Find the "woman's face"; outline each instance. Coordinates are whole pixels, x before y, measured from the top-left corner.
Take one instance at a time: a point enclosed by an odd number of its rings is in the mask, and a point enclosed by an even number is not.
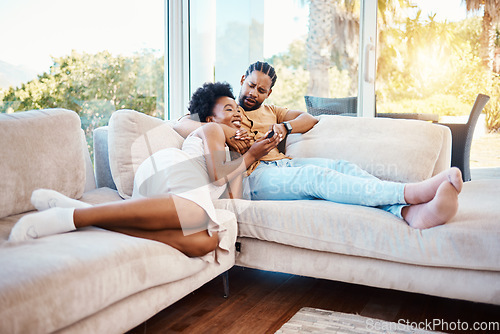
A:
[[[212,113],[214,115],[207,117],[207,122],[214,122],[224,124],[237,129],[241,128],[241,116],[238,110],[238,106],[235,100],[229,97],[224,96],[220,97],[216,100]]]

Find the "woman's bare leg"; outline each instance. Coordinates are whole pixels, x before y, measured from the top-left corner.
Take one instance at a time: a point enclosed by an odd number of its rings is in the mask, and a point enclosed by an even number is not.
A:
[[[193,233],[206,229],[208,221],[208,216],[202,208],[193,202],[176,196],[167,195],[161,197],[129,200],[85,208],[62,208],[58,207],[52,208],[22,217],[13,228],[9,237],[9,241],[20,241],[39,238],[44,236],[72,231],[77,228],[89,226],[97,226],[105,228],[131,228],[152,231],[168,229],[181,229],[186,233]]]
[[[208,217],[206,213],[200,206],[189,200],[171,195],[161,196],[161,197],[137,199],[111,203],[87,208],[79,208],[74,210],[74,223],[76,228],[91,226],[97,226],[105,228],[119,227],[124,228],[132,228],[146,230],[181,229],[190,229],[194,228],[205,227],[208,222]]]
[[[186,255],[192,257],[197,257],[202,256],[216,249],[219,240],[217,232],[214,232],[211,237],[206,230],[201,231],[189,234],[186,235],[183,231],[177,229],[169,230],[150,231],[131,228],[112,227],[106,229],[132,236],[161,242],[170,246],[180,251]]]

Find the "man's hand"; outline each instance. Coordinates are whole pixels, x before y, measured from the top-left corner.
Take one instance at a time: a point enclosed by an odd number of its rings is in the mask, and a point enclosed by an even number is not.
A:
[[[222,126],[227,144],[235,151],[242,155],[250,148],[253,140],[245,129],[237,129],[227,126]]]

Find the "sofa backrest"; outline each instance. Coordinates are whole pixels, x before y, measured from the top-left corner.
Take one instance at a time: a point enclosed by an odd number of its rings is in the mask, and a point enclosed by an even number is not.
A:
[[[451,166],[451,133],[447,127],[421,121],[377,118],[373,119],[326,115],[318,117],[319,121],[307,134],[293,134],[287,137],[286,154],[295,157],[321,157],[335,159],[343,159],[356,163],[366,170],[380,178],[402,182],[413,182],[425,179]],[[125,111],[117,114],[112,137],[116,137],[116,133],[120,134],[121,138],[116,139],[108,153],[108,139],[109,127],[102,127],[94,130],[94,162],[98,187],[108,187],[117,189],[113,177],[120,177],[122,183],[126,182],[127,188],[121,189],[131,193],[134,171],[132,165],[141,163],[153,151],[167,147],[180,147],[182,140],[167,122],[157,119],[151,120],[149,116],[130,111]],[[135,161],[132,161],[132,138],[145,140],[140,134],[156,128],[149,137],[149,148],[145,145],[134,153]],[[113,160],[116,169],[120,168],[124,172],[112,174],[109,159]],[[123,150],[127,146],[126,159],[116,161]],[[123,142],[122,149],[115,141]],[[148,125],[137,125],[144,122]]]
[[[82,196],[83,192],[94,184],[92,170],[85,169],[90,160],[79,117],[75,112],[64,109],[47,109],[0,115],[0,218],[34,209],[30,201],[33,190],[40,188],[46,188],[58,191],[69,197],[78,199]]]
[[[319,121],[311,130],[304,134],[295,134],[288,136],[286,146],[286,154],[294,158],[320,157],[325,158],[346,160],[354,163],[370,173],[382,179],[400,182],[417,182],[428,178],[449,167],[451,163],[451,133],[447,127],[418,120],[409,120],[382,118],[366,118],[326,115],[318,116]]]

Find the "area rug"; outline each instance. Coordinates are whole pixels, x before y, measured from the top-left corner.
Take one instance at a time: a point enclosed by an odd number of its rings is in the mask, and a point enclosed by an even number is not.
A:
[[[319,333],[323,334],[338,333],[355,333],[359,334],[370,333],[416,333],[420,334],[427,333],[438,333],[432,331],[422,330],[423,323],[413,324],[402,321],[398,322],[390,322],[362,316],[312,308],[304,307],[298,312],[276,332],[280,334],[299,333]]]

